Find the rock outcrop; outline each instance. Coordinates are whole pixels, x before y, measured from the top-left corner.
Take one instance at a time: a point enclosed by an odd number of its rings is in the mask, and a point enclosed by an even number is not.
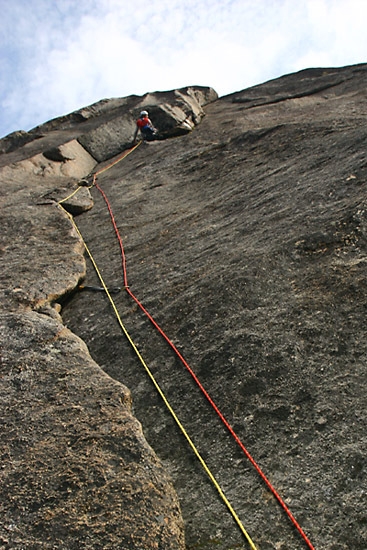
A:
[[[61,298],[78,288],[86,273],[83,245],[65,212],[78,215],[92,208],[93,202],[88,186],[74,192],[78,184],[94,170],[98,161],[106,160],[130,143],[134,130],[134,114],[144,106],[163,114],[161,138],[183,133],[183,122],[191,121],[188,132],[201,120],[204,104],[217,96],[213,90],[188,88],[178,91],[103,102],[48,123],[26,134],[17,132],[2,140],[2,150],[9,152],[1,157],[3,264],[0,295],[2,354],[1,374],[2,462],[0,548],[144,548],[184,548],[183,526],[178,501],[170,480],[142,433],[141,426],[132,414],[130,392],[125,386],[109,377],[92,360],[84,343],[65,327],[59,314]]]
[[[188,133],[199,123],[204,115],[203,106],[217,99],[217,94],[212,88],[200,87],[187,87],[182,89],[165,92],[149,93],[143,96],[131,96],[124,98],[104,100],[71,114],[57,118],[37,127],[29,132],[15,132],[0,140],[0,153],[10,153],[18,150],[18,155],[13,158],[19,158],[20,153],[19,148],[28,144],[28,148],[23,148],[22,152],[25,158],[39,150],[49,159],[62,161],[58,147],[75,138],[93,158],[100,162],[109,159],[131,145],[135,129],[135,121],[142,109],[148,109],[151,116],[159,127],[159,138],[164,139]],[[10,162],[8,157],[4,162]]]
[[[115,548],[214,549],[248,548],[248,544],[162,402],[121,331],[105,294],[79,289],[100,284],[71,221],[56,202],[66,197],[80,229],[108,285],[123,287],[120,251],[105,204],[97,189],[77,186],[92,173],[108,165],[131,141],[135,113],[146,107],[164,139],[139,146],[133,153],[98,176],[98,182],[110,201],[126,250],[129,285],[179,349],[238,435],[285,501],[315,547],[322,550],[366,549],[366,396],[364,388],[367,334],[365,330],[367,237],[366,164],[367,64],[337,69],[307,69],[219,99],[210,88],[193,88],[104,101],[20,135],[3,140],[0,161],[4,198],[3,217],[2,330],[2,462],[0,548]],[[180,361],[124,291],[115,295],[116,306],[150,368],[259,550],[303,548],[305,543],[219,420]]]

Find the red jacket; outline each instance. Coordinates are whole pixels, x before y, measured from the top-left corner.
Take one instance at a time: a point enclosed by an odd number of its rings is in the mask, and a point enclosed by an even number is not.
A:
[[[139,118],[137,121],[137,125],[139,129],[141,129],[147,127],[147,126],[150,127],[152,126],[150,119],[147,117],[143,117],[145,118]]]

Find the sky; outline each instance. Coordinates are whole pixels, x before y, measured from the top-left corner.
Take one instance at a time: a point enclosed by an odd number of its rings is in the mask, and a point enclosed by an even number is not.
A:
[[[367,62],[367,0],[0,0],[0,138],[16,130],[29,130],[40,124],[106,98],[142,95],[148,92],[169,90],[192,85],[211,86],[222,96],[303,69],[313,67],[337,67]]]

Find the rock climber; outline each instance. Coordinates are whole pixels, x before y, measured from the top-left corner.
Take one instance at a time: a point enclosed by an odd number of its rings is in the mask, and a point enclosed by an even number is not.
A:
[[[143,140],[150,141],[154,140],[157,132],[149,118],[148,112],[144,110],[140,113],[139,118],[136,123],[136,129],[134,135],[133,141],[135,144],[137,137],[139,130]]]

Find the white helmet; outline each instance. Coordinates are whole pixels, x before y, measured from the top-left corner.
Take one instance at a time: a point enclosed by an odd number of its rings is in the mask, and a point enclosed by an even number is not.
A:
[[[147,111],[143,111],[140,113],[140,117],[148,116],[148,112]]]

